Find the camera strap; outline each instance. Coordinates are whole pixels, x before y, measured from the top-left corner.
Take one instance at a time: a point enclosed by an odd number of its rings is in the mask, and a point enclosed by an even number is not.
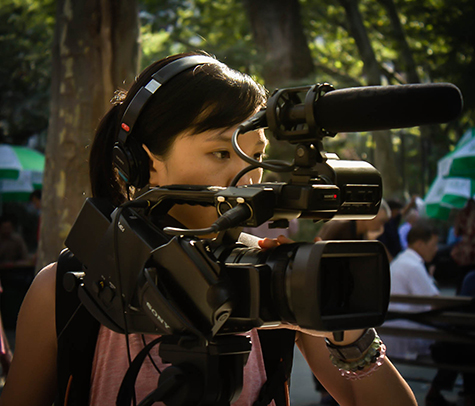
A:
[[[58,406],[84,406],[89,404],[90,383],[94,353],[100,324],[82,305],[77,295],[77,291],[67,292],[63,286],[63,276],[70,271],[82,271],[82,265],[69,250],[63,250],[57,261],[56,284],[56,330],[58,339],[57,362],[58,392],[54,404]]]
[[[147,357],[153,347],[159,343],[162,339],[162,337],[158,337],[145,346],[135,358],[129,367],[125,375],[119,390],[116,403],[117,406],[130,406],[132,400],[135,395],[135,385],[137,377],[144,362],[146,357]]]
[[[266,406],[274,399],[276,406],[289,406],[289,386],[293,360],[293,354],[295,342],[295,330],[279,329],[277,330],[258,330],[259,337],[267,376],[267,380],[261,388],[258,399],[254,402],[253,406]]]

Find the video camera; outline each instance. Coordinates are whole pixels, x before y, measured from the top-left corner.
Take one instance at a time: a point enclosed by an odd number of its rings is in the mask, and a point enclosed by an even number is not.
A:
[[[334,332],[382,325],[389,302],[389,266],[384,246],[376,241],[328,241],[286,244],[265,251],[241,241],[240,226],[255,227],[267,222],[283,228],[293,218],[318,220],[339,219],[371,219],[378,213],[382,197],[382,183],[380,173],[367,162],[338,160],[323,151],[322,139],[341,131],[379,130],[448,121],[459,113],[461,106],[460,91],[450,84],[389,86],[335,90],[328,84],[277,90],[269,99],[267,108],[239,126],[233,137],[233,148],[249,165],[246,171],[260,167],[272,171],[291,173],[289,181],[236,186],[238,180],[245,172],[239,173],[229,187],[189,185],[174,185],[146,190],[135,199],[115,208],[104,199],[87,199],[66,241],[66,245],[83,265],[83,272],[66,274],[65,285],[71,290],[77,287],[80,299],[89,312],[108,328],[119,333],[147,333],[178,337],[193,337],[204,343],[215,342],[217,338],[248,331],[252,328],[287,323],[308,329]],[[292,164],[277,161],[259,162],[246,155],[239,147],[239,135],[248,131],[266,127],[279,139],[295,145],[295,156]],[[218,220],[207,229],[187,231],[166,214],[176,203],[217,207]],[[202,237],[217,234],[216,238]]]

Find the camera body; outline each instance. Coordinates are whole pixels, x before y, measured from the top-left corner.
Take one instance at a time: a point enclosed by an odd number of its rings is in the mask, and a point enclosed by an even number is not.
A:
[[[369,327],[383,323],[389,300],[389,279],[388,262],[384,246],[376,241],[333,241],[287,244],[265,251],[245,245],[239,241],[239,228],[222,231],[216,239],[201,239],[195,236],[171,236],[164,232],[160,221],[167,221],[167,210],[174,204],[195,204],[215,206],[219,216],[239,205],[248,205],[253,215],[239,225],[257,226],[265,222],[304,216],[327,218],[342,211],[342,189],[334,185],[302,185],[279,183],[265,183],[255,185],[234,187],[176,186],[169,188],[152,188],[126,207],[115,208],[102,199],[93,198],[87,199],[66,241],[66,245],[85,267],[83,275],[69,275],[66,282],[71,290],[76,286],[82,303],[102,324],[117,332],[200,336],[207,339],[216,335],[242,333],[256,327],[286,323],[313,330],[336,331]],[[361,202],[354,197],[343,210],[352,212],[347,217],[367,217],[379,207],[372,200]],[[375,196],[372,186],[355,196]]]

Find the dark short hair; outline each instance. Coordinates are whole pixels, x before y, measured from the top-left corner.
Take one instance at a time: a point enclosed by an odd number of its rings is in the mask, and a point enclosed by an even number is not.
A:
[[[391,210],[400,209],[402,209],[404,207],[402,203],[400,201],[393,199],[391,199],[387,201],[387,202]]]
[[[431,222],[426,219],[420,219],[414,223],[408,233],[407,238],[408,245],[410,245],[420,240],[420,241],[427,242],[431,239],[433,235],[438,235],[437,229],[433,225]]]

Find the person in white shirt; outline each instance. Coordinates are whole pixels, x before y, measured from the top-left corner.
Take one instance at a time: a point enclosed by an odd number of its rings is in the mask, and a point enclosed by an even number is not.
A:
[[[421,219],[414,223],[408,234],[408,248],[400,253],[390,264],[391,280],[391,294],[418,295],[430,296],[438,295],[439,291],[435,284],[434,280],[427,270],[425,264],[431,262],[437,252],[438,236],[437,232],[426,219]],[[383,338],[387,342],[391,342],[388,348],[393,356],[409,359],[416,359],[418,355],[429,355],[431,340],[388,336]],[[389,310],[409,312],[418,312],[429,310],[428,306],[407,304],[390,304]],[[392,326],[416,328],[425,328],[419,324],[406,320],[394,320],[386,322],[384,326]]]

